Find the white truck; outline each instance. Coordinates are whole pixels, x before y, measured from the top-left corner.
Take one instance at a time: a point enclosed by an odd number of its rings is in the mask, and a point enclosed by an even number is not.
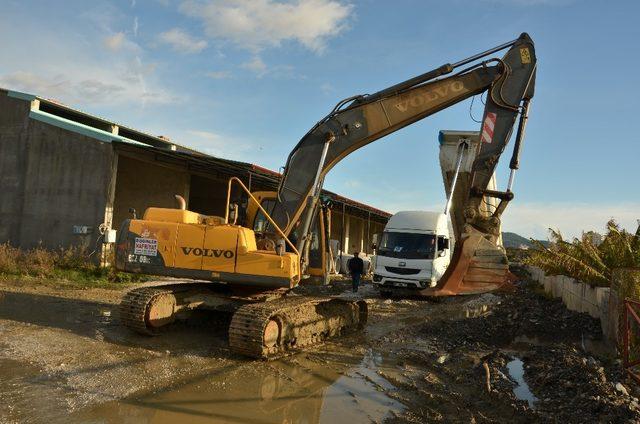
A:
[[[382,234],[378,236],[375,245],[376,251],[373,283],[378,286],[382,295],[389,295],[395,292],[407,293],[410,289],[418,291],[430,287],[434,287],[449,265],[453,245],[448,217],[444,213],[425,211],[402,211],[393,215],[389,220]]]

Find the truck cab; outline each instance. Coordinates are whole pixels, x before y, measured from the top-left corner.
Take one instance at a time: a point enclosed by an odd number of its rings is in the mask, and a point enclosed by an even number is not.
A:
[[[412,289],[420,290],[429,287],[434,287],[449,265],[452,249],[451,234],[447,217],[444,213],[425,211],[401,211],[392,216],[385,227],[384,232],[377,237],[375,264],[373,283],[378,286],[382,294],[389,294],[397,290],[405,291]]]

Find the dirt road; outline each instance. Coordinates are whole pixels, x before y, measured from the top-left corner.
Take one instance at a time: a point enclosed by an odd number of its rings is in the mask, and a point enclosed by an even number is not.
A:
[[[562,305],[523,288],[480,298],[452,298],[439,302],[379,299],[369,285],[359,295],[368,299],[372,316],[364,332],[306,352],[271,362],[251,361],[231,355],[226,345],[224,324],[208,316],[175,327],[161,337],[149,338],[135,335],[119,326],[116,307],[121,291],[91,289],[79,291],[7,284],[0,287],[0,406],[0,423],[115,422],[256,422],[361,423],[376,422],[590,422],[638,422],[637,399],[614,388],[622,380],[619,365],[600,344],[599,323],[587,316],[566,311]],[[340,283],[333,287],[306,287],[299,290],[309,293],[344,292],[348,285]],[[471,319],[465,315],[479,313],[485,305],[489,309],[487,314]]]

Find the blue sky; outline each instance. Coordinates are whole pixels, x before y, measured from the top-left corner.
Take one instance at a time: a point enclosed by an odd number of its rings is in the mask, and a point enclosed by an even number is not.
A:
[[[339,100],[354,94],[370,93],[444,64],[455,61],[514,38],[526,30],[534,39],[539,60],[537,84],[521,164],[514,188],[517,196],[504,214],[504,230],[545,238],[547,227],[553,227],[572,237],[584,229],[601,230],[608,218],[614,217],[630,229],[640,217],[640,137],[635,129],[640,103],[638,83],[640,27],[639,1],[523,0],[382,1],[300,0],[289,2],[270,0],[186,0],[68,1],[64,2],[4,0],[0,8],[0,86],[54,98],[69,105],[216,155],[278,169],[300,137]],[[440,129],[476,130],[479,126],[469,117],[469,102],[462,103],[357,151],[337,166],[328,176],[324,187],[389,211],[441,208],[445,200],[439,168],[437,134]],[[508,155],[503,156],[498,183],[504,188]],[[483,113],[477,101],[473,111],[476,118]]]

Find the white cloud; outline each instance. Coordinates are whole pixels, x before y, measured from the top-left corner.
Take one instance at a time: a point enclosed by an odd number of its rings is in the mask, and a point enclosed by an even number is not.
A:
[[[125,35],[123,32],[119,32],[110,36],[109,36],[104,39],[104,44],[108,49],[113,51],[117,51],[121,49],[125,41]]]
[[[343,185],[348,189],[356,189],[362,187],[362,184],[360,180],[354,179],[349,179],[345,181],[344,181]]]
[[[83,66],[71,72],[52,74],[45,72],[36,73],[29,71],[19,71],[0,75],[0,87],[31,93],[47,98],[52,98],[70,105],[95,104],[121,104],[126,103],[143,104],[166,104],[176,102],[178,98],[161,89],[149,90],[142,75],[132,74],[112,74],[108,72],[102,72],[90,66]],[[92,76],[87,78],[87,74]]]
[[[133,33],[136,38],[138,36],[139,24],[139,20],[137,16],[135,18],[134,16],[133,27]]]
[[[154,64],[144,63],[145,53],[140,46],[128,40],[122,33],[112,31],[107,27],[96,26],[96,31],[80,38],[72,30],[50,26],[45,23],[39,26],[38,33],[16,31],[12,26],[0,25],[0,37],[5,43],[0,52],[0,86],[56,99],[72,106],[81,107],[104,105],[108,106],[166,104],[180,100],[157,81]],[[104,45],[111,49],[111,53],[106,61]]]
[[[258,56],[254,56],[251,60],[245,62],[240,65],[241,68],[246,69],[256,74],[257,78],[261,78],[267,75],[273,78],[296,79],[306,79],[305,75],[297,73],[295,68],[293,66],[284,64],[268,65]]]
[[[212,79],[227,79],[232,77],[232,74],[228,71],[209,71],[211,72],[206,72],[205,75],[206,76]]]
[[[562,203],[521,203],[513,202],[506,210],[503,216],[503,230],[515,232],[523,236],[546,239],[548,235],[548,228],[559,229],[563,235],[568,238],[581,236],[582,231],[594,230],[603,233],[608,220],[613,218],[626,229],[635,231],[637,227],[637,219],[640,219],[640,203],[596,204]]]
[[[213,132],[201,130],[187,130],[185,135],[182,139],[184,144],[208,154],[218,157],[243,161],[247,161],[247,153],[251,151],[258,151],[262,149],[253,144],[230,136],[224,136]]]
[[[255,73],[261,78],[267,71],[267,65],[263,62],[261,58],[256,55],[253,59],[241,65],[242,67],[251,71]]]
[[[207,35],[214,39],[233,42],[240,47],[256,51],[269,47],[279,46],[283,41],[294,41],[315,52],[322,52],[328,39],[337,35],[346,29],[348,25],[347,21],[353,9],[351,5],[332,0],[298,0],[288,3],[272,0],[254,0],[250,1],[236,0],[188,0],[182,3],[180,10],[188,15],[202,20]]]
[[[170,30],[162,33],[159,36],[160,41],[171,46],[175,51],[186,53],[198,53],[207,47],[207,41],[195,38],[178,28],[174,28]]]
[[[334,86],[330,83],[326,82],[320,86],[320,91],[321,89],[322,93],[326,95],[334,93],[336,91]]]

